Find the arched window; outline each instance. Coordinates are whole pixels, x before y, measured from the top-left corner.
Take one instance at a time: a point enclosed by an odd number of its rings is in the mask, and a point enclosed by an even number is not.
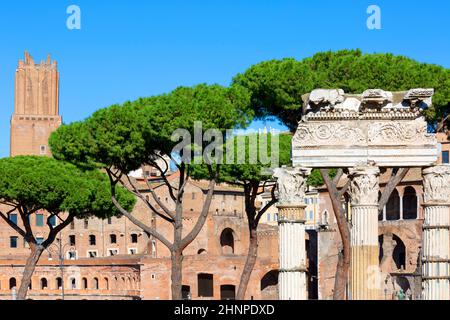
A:
[[[406,265],[406,248],[403,242],[398,236],[394,235],[393,236],[393,240],[397,241],[396,242],[396,245],[393,251],[393,259],[398,269],[405,269]]]
[[[87,278],[83,278],[82,281],[82,288],[86,290],[87,288],[88,290],[88,282]]]
[[[62,278],[58,277],[56,280],[56,289],[62,289]]]
[[[109,290],[109,279],[105,277],[104,280],[104,282],[105,286],[104,286],[106,290]]]
[[[91,246],[95,246],[96,244],[96,236],[94,235],[89,235],[89,243]]]
[[[198,255],[202,255],[207,253],[208,252],[204,249],[200,249],[199,251],[198,249]]]
[[[114,234],[110,234],[110,243],[112,244],[116,244],[117,242],[117,236]]]
[[[17,287],[17,280],[14,278],[10,278],[9,281],[9,288],[10,290]]]
[[[98,278],[94,278],[93,281],[94,282],[93,287],[94,290],[99,290],[99,282]]]
[[[403,218],[408,220],[417,219],[418,214],[417,213],[417,197],[415,189],[412,187],[408,186],[404,191],[403,202]]]
[[[71,278],[70,282],[71,284],[71,289],[74,290],[77,288],[76,281],[76,279],[75,278]]]
[[[397,190],[394,190],[391,195],[386,206],[386,219],[389,221],[399,220],[400,218],[400,199],[399,194]]]
[[[138,235],[136,234],[131,234],[131,243],[135,243],[134,244],[138,243]]]
[[[233,254],[234,254],[234,241],[233,230],[229,228],[225,229],[224,229],[220,237],[220,242],[222,249],[222,254],[226,255]]]
[[[322,225],[327,226],[325,225],[329,225],[329,214],[328,210],[324,210],[322,216],[322,222],[321,220]]]
[[[41,289],[44,290],[48,288],[48,282],[46,278],[42,278],[40,282],[41,282]]]

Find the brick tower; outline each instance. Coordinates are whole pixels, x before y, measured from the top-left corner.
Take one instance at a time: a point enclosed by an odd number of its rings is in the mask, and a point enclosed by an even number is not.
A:
[[[48,139],[51,133],[61,125],[62,119],[59,113],[59,75],[56,62],[51,60],[49,55],[46,61],[36,65],[31,56],[25,51],[25,59],[19,61],[15,77],[15,104],[14,113],[11,119],[11,135],[10,154],[12,157],[20,155],[35,155],[50,156],[51,154],[48,145]]]

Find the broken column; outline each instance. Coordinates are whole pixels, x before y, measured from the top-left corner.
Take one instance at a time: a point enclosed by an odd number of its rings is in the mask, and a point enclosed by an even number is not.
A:
[[[425,300],[450,300],[450,266],[449,262],[450,254],[450,241],[449,237],[450,219],[450,165],[440,165],[432,167],[423,170],[424,196],[424,211],[422,269],[422,298]]]
[[[378,167],[372,166],[360,166],[350,169],[349,176],[351,180],[350,188],[351,196],[351,219],[352,223],[351,234],[351,257],[349,298],[352,300],[376,300],[380,298],[380,284],[379,257],[378,230],[378,211],[379,177],[380,171]]]
[[[286,168],[276,169],[274,176],[277,180],[278,190],[279,230],[279,253],[280,257],[279,286],[279,300],[306,300],[308,297],[307,291],[305,233],[305,203],[306,181],[312,169],[298,168]]]

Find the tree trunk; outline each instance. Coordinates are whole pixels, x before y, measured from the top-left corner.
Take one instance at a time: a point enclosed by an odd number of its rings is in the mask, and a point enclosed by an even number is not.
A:
[[[320,171],[327,187],[336,219],[342,243],[342,250],[339,254],[335,280],[335,284],[333,298],[335,300],[346,300],[346,289],[348,281],[351,257],[350,236],[350,230],[348,222],[341,204],[342,190],[339,192],[334,184],[329,177],[327,170],[321,169]]]
[[[337,220],[338,228],[340,232],[342,244],[342,250],[339,254],[338,262],[335,281],[335,285],[333,299],[336,300],[346,300],[346,289],[348,281],[350,265],[351,257],[350,236],[350,232],[347,220],[343,211],[341,207],[336,204],[333,205],[334,212],[335,210]]]
[[[257,258],[258,248],[258,244],[257,229],[252,227],[250,229],[249,241],[249,245],[247,257],[245,265],[242,273],[238,290],[237,297],[236,295],[237,300],[245,300],[245,296],[250,278],[256,262]]]
[[[40,246],[32,245],[31,248],[31,253],[27,260],[21,281],[21,285],[17,294],[17,300],[25,300],[27,295],[28,289],[30,285],[32,276],[39,260],[44,250],[44,248]]]
[[[181,251],[175,250],[171,252],[171,282],[172,300],[182,300],[182,268],[183,256]]]

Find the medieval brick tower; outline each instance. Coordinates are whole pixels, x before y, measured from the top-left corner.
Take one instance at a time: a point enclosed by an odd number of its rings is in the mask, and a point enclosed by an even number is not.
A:
[[[61,125],[63,119],[59,115],[59,75],[56,62],[51,60],[50,56],[39,64],[35,64],[33,59],[26,51],[24,61],[19,60],[18,66],[15,77],[15,104],[14,113],[11,119],[11,137],[10,154],[12,157],[20,155],[34,155],[49,156],[51,155],[48,145],[48,139],[51,133]]]

